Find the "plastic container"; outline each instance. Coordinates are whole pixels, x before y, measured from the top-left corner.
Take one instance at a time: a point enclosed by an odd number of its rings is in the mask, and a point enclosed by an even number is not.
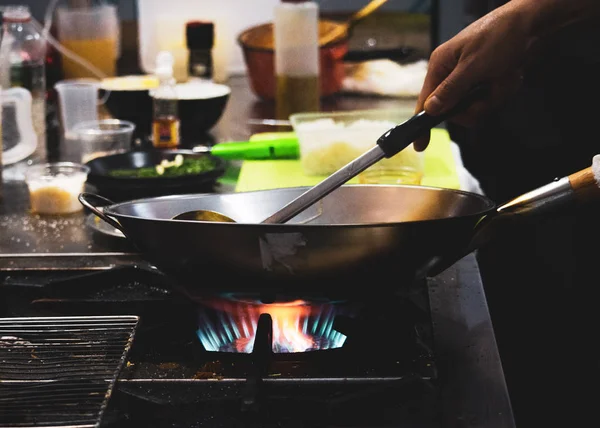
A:
[[[33,126],[37,137],[37,157],[46,158],[46,87],[45,60],[47,47],[42,35],[33,22],[29,8],[25,6],[6,6],[3,11],[3,28],[2,41],[0,47],[0,86],[7,89],[13,87],[21,87],[31,92],[31,113]]]
[[[95,81],[84,79],[72,79],[58,82],[55,86],[58,95],[61,121],[64,137],[67,139],[72,139],[72,133],[73,129],[78,123],[98,120],[98,92],[100,87],[100,83]]]
[[[79,123],[73,128],[72,135],[74,141],[70,144],[77,144],[80,148],[80,159],[84,164],[97,157],[125,152],[132,149],[132,137],[134,133],[135,126],[132,122],[115,119],[106,119]]]
[[[100,5],[99,6],[75,8],[59,7],[56,13],[57,38],[63,46],[91,64],[104,77],[111,77],[116,75],[116,68],[117,60],[120,55],[120,29],[116,5]],[[99,77],[87,68],[66,56],[62,56],[63,76],[68,79]]]
[[[22,87],[15,87],[7,89],[0,89],[2,110],[5,112],[2,115],[2,129],[0,147],[4,149],[0,161],[5,165],[9,165],[23,160],[33,154],[37,146],[37,137],[33,126],[31,113],[32,109],[32,101],[31,92]]]
[[[273,25],[274,39],[276,90],[276,118],[281,119],[286,119],[292,114],[302,112],[314,112],[320,110],[319,57],[319,7],[315,2],[282,0],[274,9],[274,21]]]
[[[90,168],[84,165],[68,162],[37,164],[28,167],[25,173],[25,180],[29,190],[31,212],[38,214],[60,215],[73,213],[81,211],[83,207],[78,199],[78,195],[83,192]]]
[[[379,109],[324,113],[300,113],[291,115],[290,120],[300,145],[300,160],[304,174],[324,176],[332,174],[376,145],[377,141],[386,131],[414,116],[414,108],[407,107],[396,109]],[[411,145],[390,159],[383,159],[358,175],[359,182],[374,184],[420,184],[423,176],[424,168],[424,156],[422,152],[417,152]]]

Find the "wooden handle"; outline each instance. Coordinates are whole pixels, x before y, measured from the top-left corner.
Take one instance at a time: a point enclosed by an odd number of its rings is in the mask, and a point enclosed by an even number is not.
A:
[[[386,0],[371,0],[367,5],[351,16],[348,22],[340,24],[319,38],[319,46],[323,46],[340,38],[348,36],[348,31],[359,21],[363,19],[372,13],[388,1]]]
[[[575,193],[577,199],[583,202],[595,199],[600,199],[600,188],[593,171],[592,166],[579,171],[568,176],[570,184]]]

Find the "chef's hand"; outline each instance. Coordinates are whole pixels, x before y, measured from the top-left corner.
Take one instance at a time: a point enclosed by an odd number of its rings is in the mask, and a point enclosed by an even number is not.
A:
[[[522,80],[522,68],[525,58],[532,47],[535,39],[531,34],[529,21],[511,1],[474,22],[448,41],[435,49],[431,56],[424,83],[417,101],[416,113],[424,109],[428,114],[436,116],[451,108],[475,86],[481,83],[489,83],[490,91],[486,98],[473,103],[468,110],[447,120],[466,126],[470,126],[486,113],[498,105],[517,90]],[[422,152],[429,143],[430,134],[428,133],[414,142],[415,149]]]

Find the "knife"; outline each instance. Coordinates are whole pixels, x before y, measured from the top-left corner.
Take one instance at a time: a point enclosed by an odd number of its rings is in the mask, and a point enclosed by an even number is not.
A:
[[[206,145],[193,147],[191,150],[196,153],[207,153],[224,159],[233,160],[264,160],[287,159],[299,159],[299,144],[297,138],[280,138],[265,140],[229,142],[218,143],[211,146]]]

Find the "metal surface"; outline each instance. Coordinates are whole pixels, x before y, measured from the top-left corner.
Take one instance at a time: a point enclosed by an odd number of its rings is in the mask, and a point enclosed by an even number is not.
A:
[[[251,279],[260,279],[260,287],[293,288],[323,290],[333,287],[344,287],[344,282],[332,278],[368,279],[376,272],[382,276],[391,275],[399,282],[412,283],[416,269],[436,255],[444,255],[467,245],[475,225],[482,217],[493,210],[494,204],[485,197],[456,190],[410,186],[360,185],[347,185],[341,187],[286,224],[256,224],[262,219],[306,191],[307,187],[215,195],[190,195],[143,199],[104,207],[102,215],[120,225],[125,234],[140,250],[146,260],[187,288],[217,288],[243,289],[254,286]],[[237,223],[190,222],[171,220],[180,212],[206,209],[221,212],[233,218]],[[199,271],[219,273],[220,281],[196,283]],[[377,282],[377,288],[396,288],[395,283]]]
[[[432,319],[436,361],[445,375],[441,386],[443,413],[443,426],[453,427],[466,426],[473,428],[514,428],[515,424],[503,371],[484,290],[475,255],[469,254],[441,274],[427,280]],[[208,395],[214,394],[215,389],[235,384],[242,390],[246,378],[205,378],[194,376],[198,368],[179,366],[177,370],[161,371],[159,366],[144,368],[140,362],[136,362],[127,373],[121,376],[117,382],[117,388],[135,385],[145,389],[178,387],[191,388],[189,394]],[[264,378],[263,382],[270,385],[343,384],[357,384],[364,388],[384,382],[392,384],[403,379],[399,376],[296,378],[284,375]]]
[[[443,273],[428,280],[430,302],[432,310],[434,339],[436,346],[436,360],[440,366],[449,368],[442,391],[442,398],[445,426],[493,428],[515,428],[515,423],[505,379],[483,286],[474,253],[469,254]]]
[[[3,197],[0,201],[0,271],[8,270],[33,269],[37,267],[41,269],[66,269],[79,268],[86,269],[109,268],[119,263],[138,263],[142,260],[129,241],[100,235],[86,225],[86,215],[85,211],[63,216],[45,216],[29,213],[29,194],[25,183],[17,181],[6,181],[3,185]]]
[[[574,192],[572,188],[568,177],[563,177],[553,182],[520,196],[497,208],[499,213],[525,213],[534,210],[538,212],[547,209],[552,209],[556,204],[561,205],[574,199]]]
[[[95,427],[99,425],[119,373],[125,361],[133,340],[139,318],[135,316],[118,316],[114,317],[56,317],[0,318],[0,424],[4,427],[35,427],[39,426],[66,427]]]
[[[266,218],[262,223],[269,224],[276,224],[285,223],[333,191],[378,161],[385,157],[385,153],[378,145],[371,149],[331,175],[293,200],[275,213]]]

